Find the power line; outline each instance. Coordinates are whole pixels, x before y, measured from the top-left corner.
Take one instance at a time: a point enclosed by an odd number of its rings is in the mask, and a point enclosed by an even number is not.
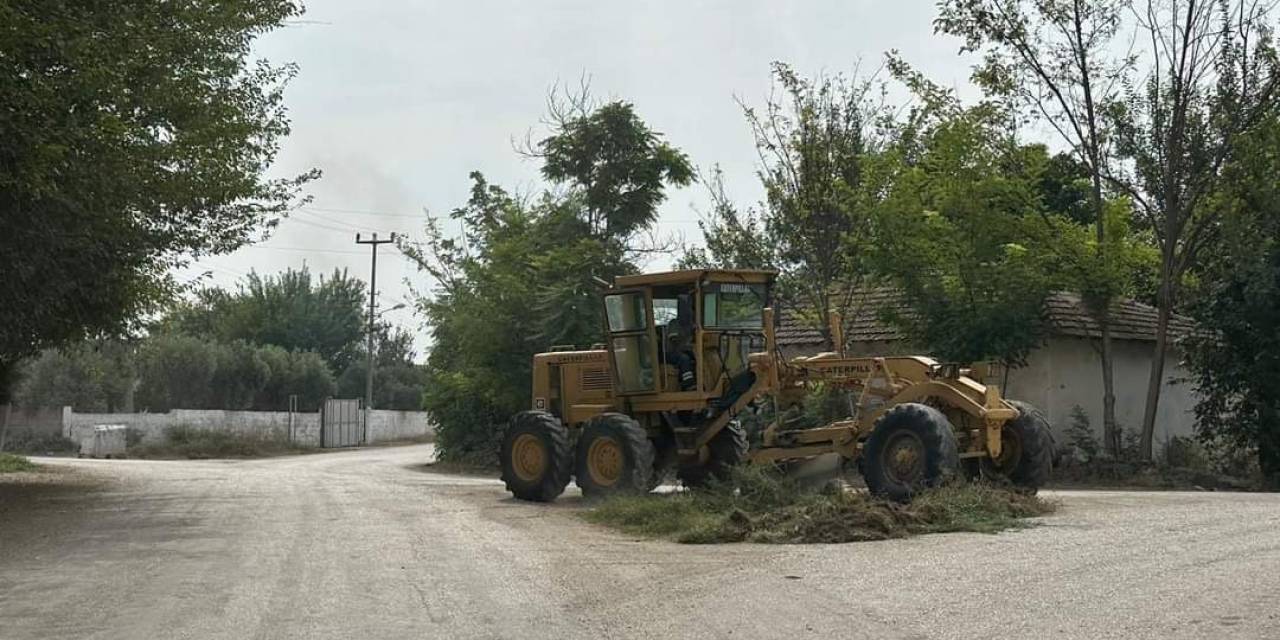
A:
[[[426,214],[413,214],[373,210],[320,207],[307,205],[309,206],[299,207],[300,210],[308,211],[315,215],[315,211],[353,214],[360,215],[381,216],[411,218],[422,220],[426,219]],[[697,224],[700,220],[691,218],[671,218],[658,220],[659,223],[683,224]]]
[[[303,209],[299,209],[298,213],[314,217],[320,220],[346,228],[354,231],[361,232],[368,231],[369,227],[361,227],[353,225],[343,221],[328,217],[310,210]],[[381,228],[377,231],[383,231]]]
[[[347,213],[359,215],[367,215],[397,217],[413,218],[425,220],[427,214],[410,214],[381,211],[352,209],[319,207],[309,205],[305,207],[298,207],[301,209],[306,209],[339,213]]]

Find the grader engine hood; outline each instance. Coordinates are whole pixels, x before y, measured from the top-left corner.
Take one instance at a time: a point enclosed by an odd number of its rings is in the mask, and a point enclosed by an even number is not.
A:
[[[614,407],[612,385],[607,350],[595,350],[555,351],[535,355],[533,362],[532,409],[549,412],[564,421],[572,424]]]

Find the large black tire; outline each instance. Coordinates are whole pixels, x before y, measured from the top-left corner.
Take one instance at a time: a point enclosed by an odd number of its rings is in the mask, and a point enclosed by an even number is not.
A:
[[[926,405],[915,403],[904,403],[890,409],[877,420],[862,452],[864,479],[871,494],[899,502],[906,502],[923,489],[940,486],[948,482],[958,474],[960,467],[957,439],[950,421],[939,411]]]
[[[622,493],[646,493],[651,489],[650,480],[653,474],[655,452],[645,430],[631,417],[617,413],[602,413],[587,421],[576,445],[575,464],[575,480],[586,498],[593,498]]]
[[[507,489],[518,499],[541,502],[551,502],[562,493],[571,478],[572,460],[568,430],[556,417],[547,412],[530,410],[516,414],[511,420],[503,439],[500,452],[502,477]]]
[[[739,422],[733,420],[714,436],[708,444],[709,456],[706,464],[682,467],[676,473],[685,486],[693,488],[703,487],[712,480],[724,481],[728,479],[733,468],[745,462],[749,452],[749,443],[745,430]]]
[[[1028,403],[1017,401],[1007,401],[1019,411],[1018,417],[1006,423],[1002,430],[1002,453],[999,459],[981,458],[980,467],[983,478],[996,483],[1011,485],[1016,488],[1033,494],[1049,480],[1053,465],[1054,443],[1049,423],[1043,413]]]

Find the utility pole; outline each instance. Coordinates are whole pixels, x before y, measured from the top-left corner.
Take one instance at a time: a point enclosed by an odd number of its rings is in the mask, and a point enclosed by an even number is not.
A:
[[[367,332],[367,364],[365,410],[365,416],[362,440],[367,441],[369,422],[373,405],[374,349],[374,337],[376,316],[375,312],[377,291],[376,284],[377,254],[378,246],[395,242],[396,234],[392,233],[390,239],[379,239],[377,233],[373,233],[371,239],[361,240],[361,234],[356,235],[356,244],[366,244],[371,246],[371,267],[369,309]]]

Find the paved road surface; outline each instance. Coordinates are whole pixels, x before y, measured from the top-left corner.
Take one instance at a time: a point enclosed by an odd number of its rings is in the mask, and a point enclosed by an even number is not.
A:
[[[1065,509],[1036,528],[998,535],[952,534],[878,543],[808,546],[688,546],[636,540],[584,524],[574,516],[580,500],[568,496],[552,507],[512,502],[494,480],[430,474],[420,470],[432,451],[428,445],[240,462],[46,461],[110,478],[99,492],[50,492],[25,502],[0,492],[0,519],[0,637],[9,640],[32,638],[414,638],[1243,638],[1280,638],[1280,495],[1107,492],[1061,492]]]

